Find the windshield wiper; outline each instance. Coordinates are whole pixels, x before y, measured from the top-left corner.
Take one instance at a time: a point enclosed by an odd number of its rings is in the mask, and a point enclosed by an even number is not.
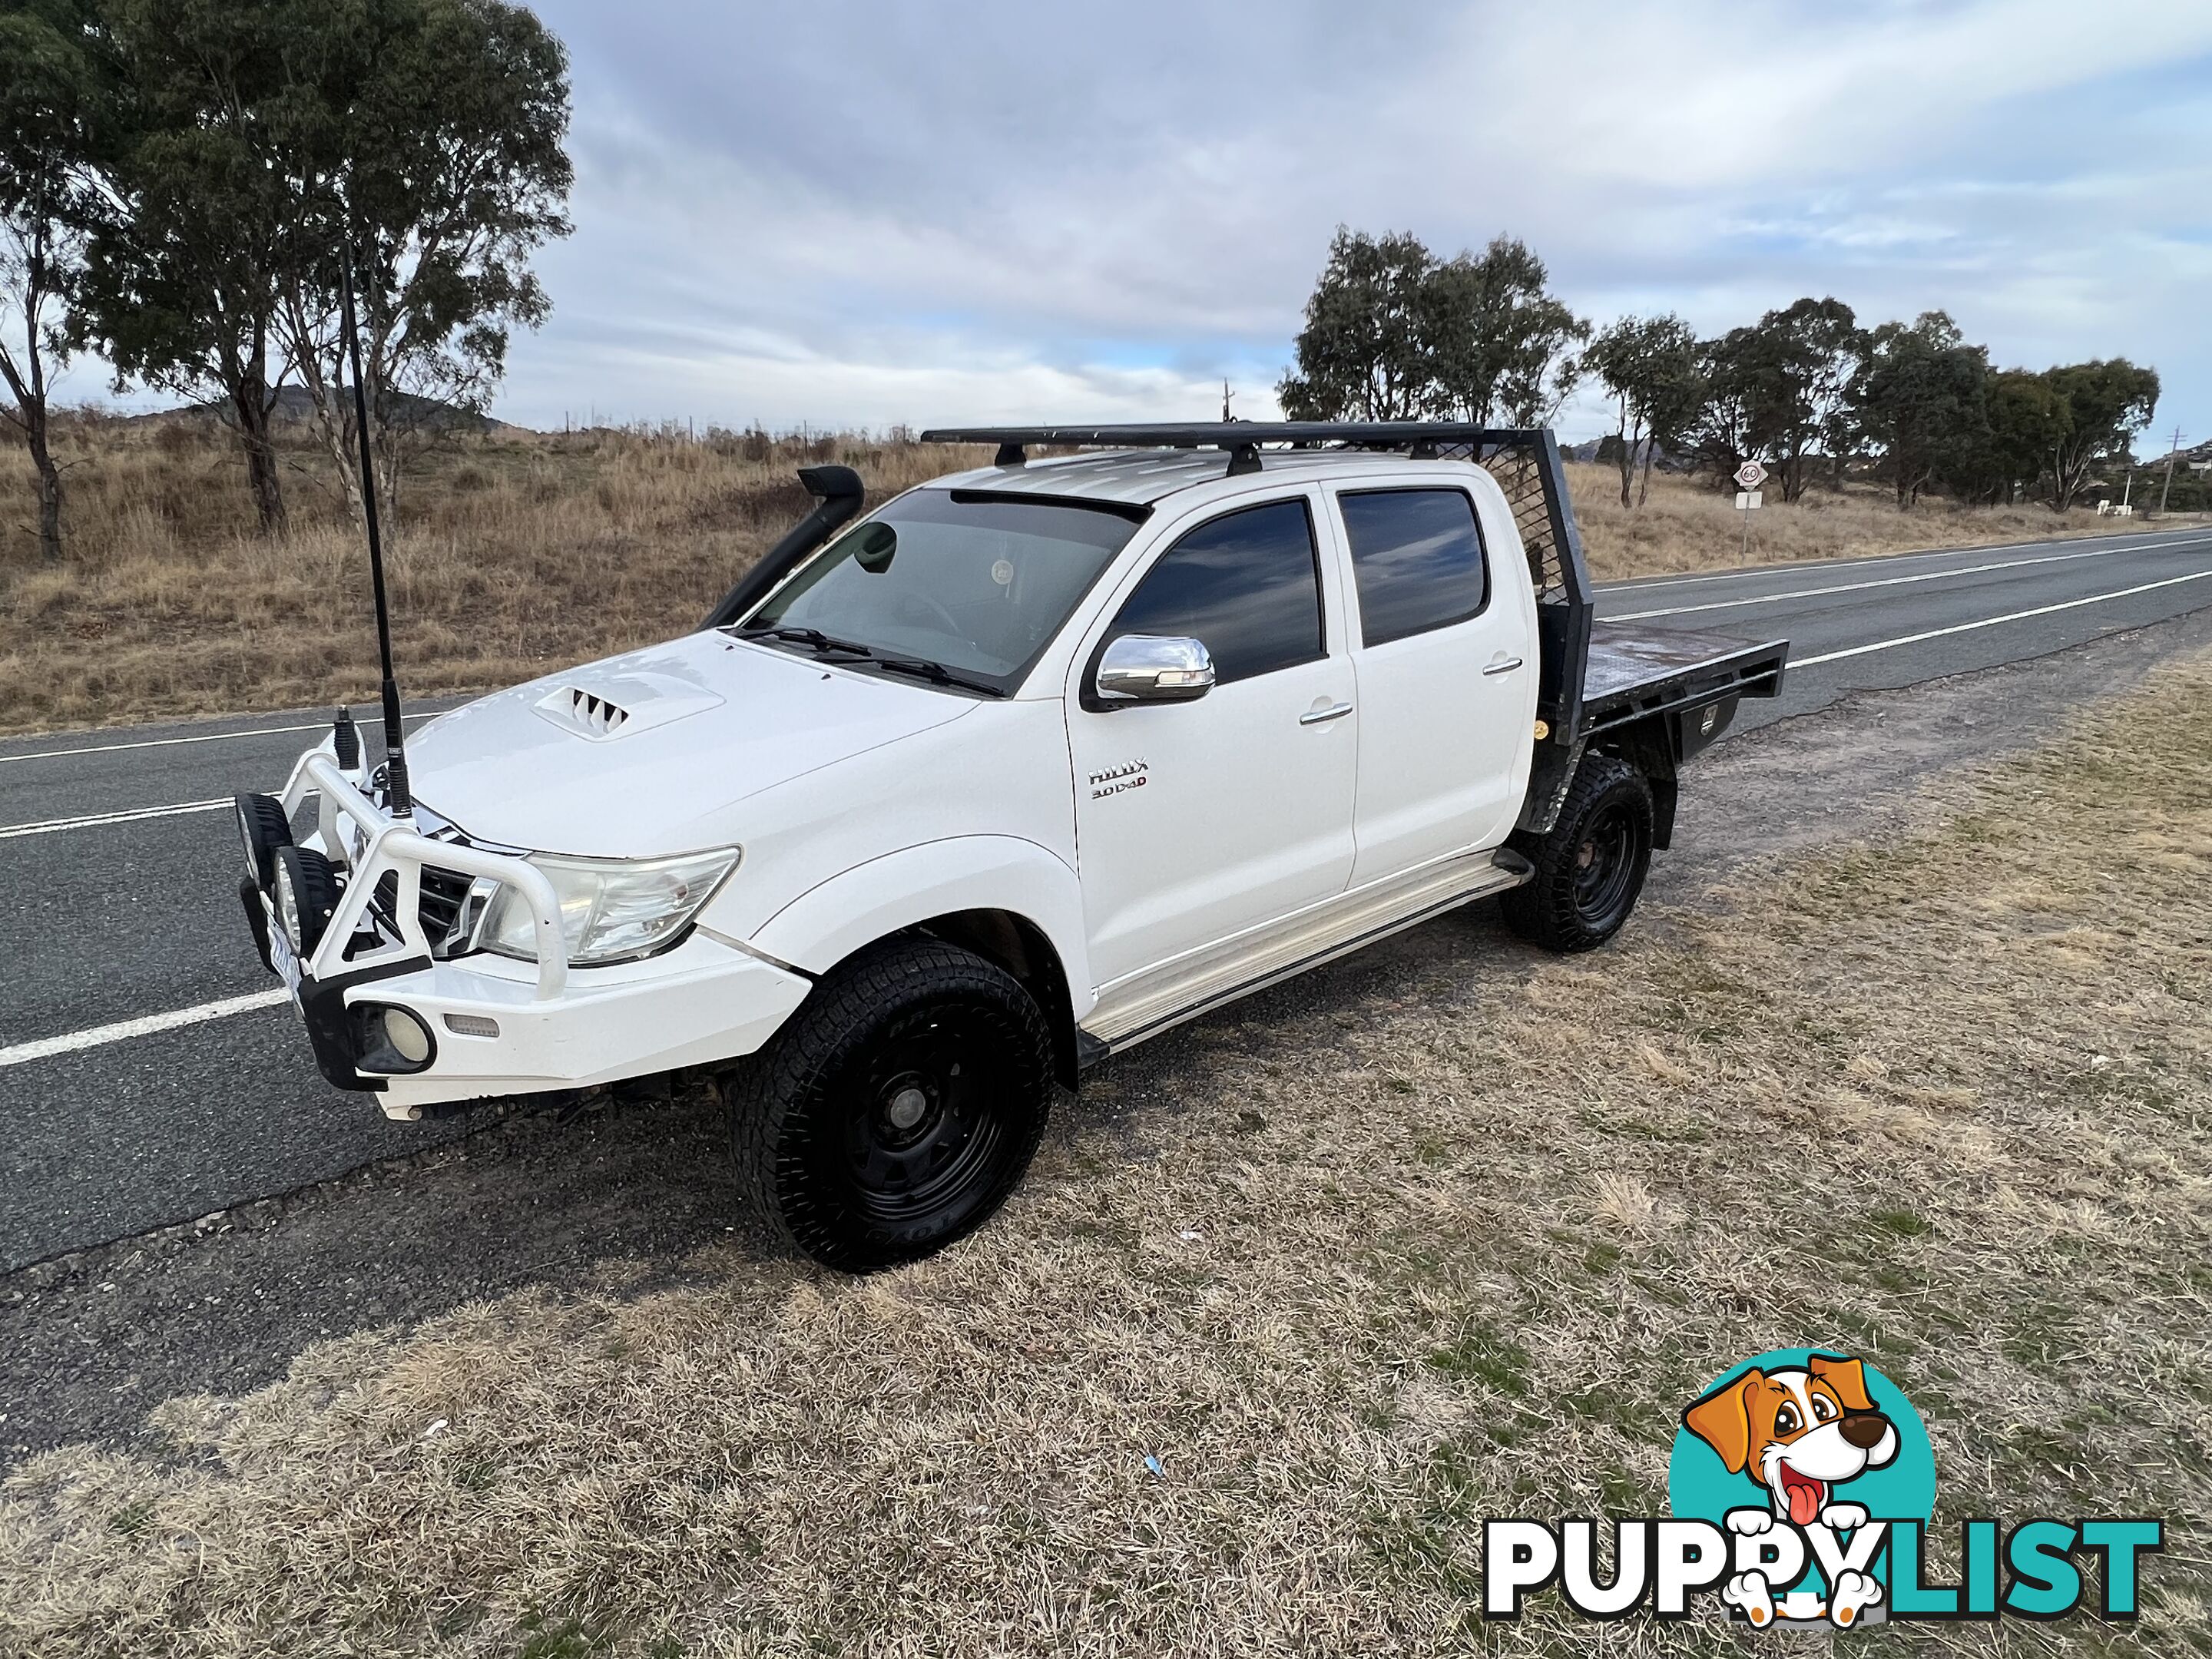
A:
[[[818,656],[832,653],[854,657],[884,671],[909,674],[941,685],[956,686],[1003,698],[1007,693],[998,684],[955,671],[933,659],[888,656],[859,642],[845,641],[811,628],[793,625],[737,629],[738,638],[769,639],[805,645]]]
[[[963,674],[933,659],[892,657],[876,655],[872,658],[872,665],[884,671],[910,674],[938,684],[959,687],[977,691],[994,697],[1002,698],[1008,695],[1003,688],[983,679]]]
[[[738,631],[738,637],[746,639],[766,638],[805,645],[817,654],[834,653],[873,660],[876,653],[865,645],[836,638],[812,628],[796,626],[773,626],[763,628],[750,628]]]

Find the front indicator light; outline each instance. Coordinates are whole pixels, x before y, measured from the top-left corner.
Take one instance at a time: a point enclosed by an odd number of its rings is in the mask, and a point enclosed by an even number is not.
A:
[[[700,909],[739,864],[742,850],[731,848],[665,859],[635,861],[594,860],[535,854],[530,861],[545,873],[555,891],[571,965],[602,964],[648,956],[678,941]],[[517,890],[502,886],[487,905],[477,940],[486,951],[524,960],[536,960],[534,921],[528,902]]]

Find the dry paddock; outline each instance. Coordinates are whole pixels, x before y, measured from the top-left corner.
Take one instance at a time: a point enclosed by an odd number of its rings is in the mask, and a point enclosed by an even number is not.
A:
[[[65,472],[67,559],[43,567],[30,534],[31,473],[23,452],[0,447],[0,499],[23,510],[0,519],[0,734],[174,715],[235,713],[373,697],[376,679],[365,558],[325,456],[294,432],[283,450],[290,532],[275,538],[254,534],[235,444],[214,426],[71,417],[57,440]],[[456,441],[416,464],[390,514],[390,565],[402,684],[414,696],[490,689],[685,632],[809,504],[793,472],[806,461],[842,460],[860,469],[874,501],[943,472],[987,462],[989,451],[836,435],[769,441],[761,434],[533,434],[511,429]],[[1577,465],[1572,485],[1595,571],[1601,580],[1713,567],[2090,533],[2116,527],[2088,513],[1926,504],[1901,514],[1879,487],[1817,488],[1793,507],[1770,493],[1747,546],[1729,497],[1684,478],[1656,477],[1648,504],[1623,510],[1616,471]]]
[[[1719,1624],[1581,1626],[1547,1598],[1510,1630],[1476,1622],[1477,1521],[1485,1515],[1658,1512],[1676,1412],[1707,1379],[1751,1351],[1814,1343],[1862,1353],[1897,1379],[1926,1416],[1938,1450],[1939,1517],[2152,1513],[2172,1524],[2138,1626],[1923,1626],[1883,1641],[1960,1651],[2172,1653],[2212,1642],[2204,1515],[2212,1406],[2212,660],[2197,659],[2084,720],[2048,750],[1949,785],[1908,840],[1752,867],[1680,908],[1644,913],[1615,948],[1567,963],[1472,944],[1284,1021],[1280,997],[1200,1027],[1176,1071],[1108,1070],[1056,1127],[1022,1197],[982,1235],[923,1265],[858,1283],[759,1256],[734,1239],[653,1279],[628,1268],[317,1346],[257,1394],[170,1401],[139,1443],[41,1455],[0,1484],[0,1652],[41,1656],[1386,1653],[1467,1650],[1618,1654],[1732,1649]]]

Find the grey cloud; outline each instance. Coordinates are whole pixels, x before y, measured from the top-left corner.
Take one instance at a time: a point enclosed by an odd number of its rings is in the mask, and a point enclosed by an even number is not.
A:
[[[2212,350],[2199,340],[2207,193],[2202,168],[2160,172],[2160,154],[2203,156],[2212,13],[2145,0],[2112,0],[2091,16],[2058,0],[1872,9],[1278,6],[601,6],[577,0],[542,9],[574,54],[578,234],[543,263],[557,310],[543,336],[518,343],[505,411],[539,422],[589,401],[629,412],[838,423],[1020,414],[1199,413],[1227,373],[1261,409],[1334,225],[1413,229],[1443,252],[1514,233],[1544,253],[1569,299],[1591,314],[1662,306],[1717,329],[1806,292],[1834,292],[1875,317],[1947,306],[2004,362],[2128,350],[2166,369],[2170,404],[2212,425]]]

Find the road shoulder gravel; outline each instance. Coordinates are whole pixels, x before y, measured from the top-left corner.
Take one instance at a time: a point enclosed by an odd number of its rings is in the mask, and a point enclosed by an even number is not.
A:
[[[734,1200],[715,1103],[703,1091],[568,1121],[542,1109],[491,1115],[465,1140],[186,1224],[53,1259],[0,1277],[0,1460],[92,1437],[133,1438],[152,1405],[180,1394],[241,1392],[283,1374],[295,1355],[314,1340],[419,1320],[524,1285],[645,1287],[683,1275],[686,1257],[731,1231]],[[1727,884],[1751,861],[1900,832],[1926,811],[1926,787],[1948,775],[2034,746],[2083,706],[2134,689],[2158,662],[2212,649],[2212,611],[2027,661],[1899,691],[1856,696],[1809,715],[1736,737],[1701,759],[1686,787],[1676,849],[1659,861],[1652,896],[1667,905],[1725,904]],[[1378,988],[1418,995],[1441,964],[1459,975],[1470,953],[1480,978],[1524,976],[1531,966],[1479,906],[1267,994],[1272,1006],[1248,1004],[1240,1017],[1328,1018]],[[1109,1142],[1103,1155],[1142,1160],[1148,1085],[1209,1040],[1204,1020],[1109,1065],[1111,1086],[1068,1115],[1058,1134]]]

